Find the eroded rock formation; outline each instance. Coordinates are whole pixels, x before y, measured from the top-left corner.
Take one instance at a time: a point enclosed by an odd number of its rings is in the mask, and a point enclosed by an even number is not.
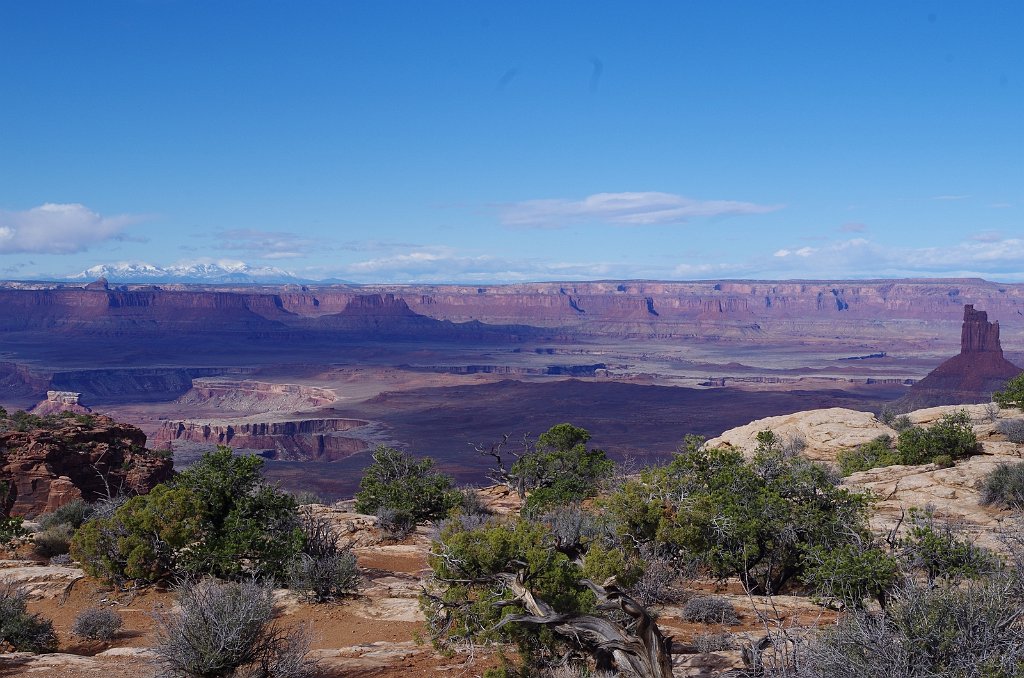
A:
[[[81,403],[81,393],[69,391],[61,391],[49,390],[47,393],[47,398],[35,406],[31,411],[32,413],[40,416],[44,416],[64,412],[70,412],[76,414],[89,414],[92,410]]]
[[[134,426],[118,423],[106,416],[90,415],[75,417],[48,417],[44,426],[25,431],[9,430],[0,433],[0,481],[6,485],[6,495],[1,496],[5,514],[31,517],[54,509],[75,499],[95,500],[117,493],[145,493],[158,483],[168,479],[173,471],[171,459],[146,450],[146,435]]]
[[[333,461],[365,450],[368,444],[360,439],[338,434],[367,425],[366,421],[351,419],[330,418],[260,423],[256,422],[220,423],[215,424],[194,422],[165,422],[154,438],[154,444],[170,446],[174,442],[196,443],[208,446],[227,445],[235,449],[256,450],[266,453],[267,458],[306,461]]]
[[[960,353],[940,365],[923,379],[912,386],[906,396],[897,401],[897,409],[908,410],[949,404],[990,402],[992,393],[1023,370],[1004,358],[1000,340],[1000,327],[998,322],[989,322],[987,312],[977,310],[969,304],[964,306]]]

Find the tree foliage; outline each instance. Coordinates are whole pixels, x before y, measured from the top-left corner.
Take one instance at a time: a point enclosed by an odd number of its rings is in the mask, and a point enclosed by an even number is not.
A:
[[[356,498],[355,508],[358,512],[373,514],[382,509],[389,510],[396,521],[406,520],[414,524],[443,517],[462,500],[460,493],[452,488],[453,483],[451,477],[432,470],[434,462],[430,457],[418,459],[407,453],[380,445],[373,454],[373,461],[364,472]]]
[[[1024,371],[1022,373],[1009,380],[1003,388],[993,394],[993,400],[1002,408],[1017,408],[1024,411]]]
[[[667,466],[646,470],[609,499],[608,506],[624,536],[639,543],[650,540],[697,560],[716,578],[739,577],[749,592],[776,592],[806,568],[805,551],[812,547],[833,548],[866,533],[866,497],[836,486],[836,479],[827,468],[785,451],[779,438],[767,430],[758,435],[758,446],[749,462],[740,451],[706,447],[700,438],[688,438],[684,449]]]
[[[615,466],[602,449],[586,449],[591,436],[587,430],[562,422],[539,436],[532,449],[519,457],[509,470],[510,480],[522,495],[527,495],[526,511],[537,511],[553,505],[566,504],[595,496],[600,481],[611,476]]]
[[[281,577],[302,548],[303,538],[294,498],[263,482],[260,472],[263,461],[260,457],[235,457],[229,448],[220,447],[177,476],[171,484],[157,486],[148,494],[131,498],[110,514],[95,517],[80,528],[72,541],[72,554],[94,576],[114,581],[130,579],[153,583],[185,573],[211,575],[227,579],[253,575]]]

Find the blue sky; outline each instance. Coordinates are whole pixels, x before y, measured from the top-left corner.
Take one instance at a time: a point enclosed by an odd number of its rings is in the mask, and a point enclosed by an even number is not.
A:
[[[0,278],[55,277],[104,263],[145,262],[159,266],[222,261],[285,269],[308,279],[335,278],[364,282],[482,282],[616,278],[845,278],[976,275],[996,280],[1024,281],[1024,2],[620,2],[188,2],[172,0],[65,2],[0,0]]]

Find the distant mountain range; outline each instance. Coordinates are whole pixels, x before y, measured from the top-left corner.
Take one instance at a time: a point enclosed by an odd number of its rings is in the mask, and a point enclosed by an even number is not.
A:
[[[230,261],[177,264],[161,267],[146,263],[124,263],[96,265],[76,274],[67,276],[66,280],[80,280],[89,281],[104,278],[113,283],[187,283],[232,284],[257,283],[262,284],[281,284],[307,282],[288,271],[273,267],[251,267],[244,262]]]

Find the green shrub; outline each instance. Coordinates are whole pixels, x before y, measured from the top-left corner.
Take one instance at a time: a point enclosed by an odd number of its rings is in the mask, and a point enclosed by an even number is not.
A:
[[[591,436],[586,430],[564,423],[554,426],[538,438],[532,450],[519,457],[509,470],[510,481],[527,500],[524,510],[529,513],[539,511],[551,506],[576,502],[596,495],[599,482],[610,477],[614,469],[614,464],[602,449],[587,449],[586,445]]]
[[[57,639],[52,623],[36,614],[27,613],[27,594],[10,583],[0,584],[0,643],[8,643],[17,651],[39,653],[54,652],[57,647]]]
[[[943,416],[941,420],[926,429],[911,426],[901,430],[894,449],[890,435],[883,435],[853,450],[841,452],[836,456],[843,476],[856,472],[892,465],[916,465],[935,463],[942,467],[952,466],[955,460],[967,457],[977,452],[978,445],[976,436],[971,428],[970,419],[966,412],[961,411]]]
[[[33,534],[33,543],[35,552],[42,557],[48,558],[59,555],[69,553],[73,534],[73,530],[71,526],[65,523],[61,523]]]
[[[926,429],[910,428],[900,433],[897,443],[897,448],[902,464],[917,465],[928,463],[937,456],[947,455],[954,460],[965,458],[976,453],[978,446],[977,438],[971,427],[970,417],[963,409],[953,414],[947,414]]]
[[[431,470],[434,462],[429,458],[417,459],[406,453],[380,445],[373,454],[373,462],[366,469],[360,483],[360,489],[356,494],[356,511],[363,513],[375,514],[381,509],[390,509],[401,520],[410,520],[413,524],[445,517],[453,507],[460,503],[461,497],[458,491],[452,489],[452,479],[448,476]]]
[[[808,549],[806,558],[808,565],[802,579],[814,588],[816,596],[825,602],[838,601],[848,608],[863,609],[866,600],[876,600],[884,607],[889,593],[899,582],[901,575],[900,564],[896,557],[880,546],[868,542],[844,544],[827,548],[815,547]]]
[[[75,531],[90,518],[93,512],[93,507],[81,499],[77,499],[59,507],[52,512],[39,516],[38,521],[40,528],[44,530],[60,525],[68,525]]]
[[[16,544],[18,541],[29,534],[23,526],[23,518],[19,516],[11,516],[7,517],[0,517],[0,545],[9,548]]]
[[[1002,408],[1017,408],[1024,411],[1024,371],[1022,373],[1009,380],[1003,388],[993,394],[993,400]]]
[[[897,451],[893,449],[891,436],[884,434],[851,450],[844,450],[838,453],[837,459],[842,475],[846,476],[856,472],[868,470],[879,467],[888,466],[900,463],[900,458]]]
[[[93,607],[85,609],[76,617],[71,630],[73,635],[90,640],[107,641],[113,639],[123,626],[123,617],[110,609]]]
[[[728,449],[709,449],[692,439],[668,466],[646,470],[608,499],[607,506],[620,534],[631,536],[628,541],[649,542],[671,550],[686,560],[700,562],[715,578],[739,577],[748,591],[778,593],[789,580],[803,573],[805,549],[811,546],[833,547],[845,543],[866,532],[866,498],[837,486],[837,479],[827,468],[797,456],[788,456],[770,432],[759,433],[759,449],[748,462],[740,451]]]
[[[559,644],[550,629],[527,624],[510,624],[494,629],[505,615],[526,613],[526,609],[502,577],[518,575],[533,595],[544,601],[560,613],[569,614],[592,611],[595,601],[594,594],[581,583],[582,568],[565,554],[555,549],[555,542],[549,526],[523,518],[510,523],[495,520],[469,527],[460,519],[446,520],[431,550],[429,561],[434,573],[432,592],[421,599],[432,638],[441,644],[469,640],[515,642],[525,658],[532,656],[543,647],[549,648]]]
[[[92,576],[117,582],[127,579],[154,582],[168,579],[180,574],[211,575],[226,579],[256,576],[284,577],[303,544],[297,508],[292,497],[264,483],[260,475],[263,459],[253,456],[233,456],[230,449],[222,448],[204,455],[202,459],[177,477],[171,485],[159,485],[146,495],[134,497],[115,509],[109,517],[99,515],[80,527],[72,542],[72,554]]]
[[[202,504],[192,491],[182,488],[157,485],[148,494],[132,498],[116,509],[110,517],[97,517],[85,523],[73,536],[70,553],[89,575],[109,581],[119,583],[127,579],[151,582],[166,580],[183,571],[178,557],[187,546],[199,543],[203,534]]]
[[[1000,464],[986,475],[981,482],[981,493],[980,504],[985,505],[993,505],[1003,508],[1024,509],[1024,461],[1013,464]]]
[[[931,508],[913,509],[908,513],[910,520],[907,535],[899,541],[900,553],[908,569],[921,571],[926,574],[930,586],[941,578],[955,583],[965,579],[977,578],[999,570],[1000,564],[995,554],[988,549],[975,545],[962,525],[946,520],[940,520]]]

